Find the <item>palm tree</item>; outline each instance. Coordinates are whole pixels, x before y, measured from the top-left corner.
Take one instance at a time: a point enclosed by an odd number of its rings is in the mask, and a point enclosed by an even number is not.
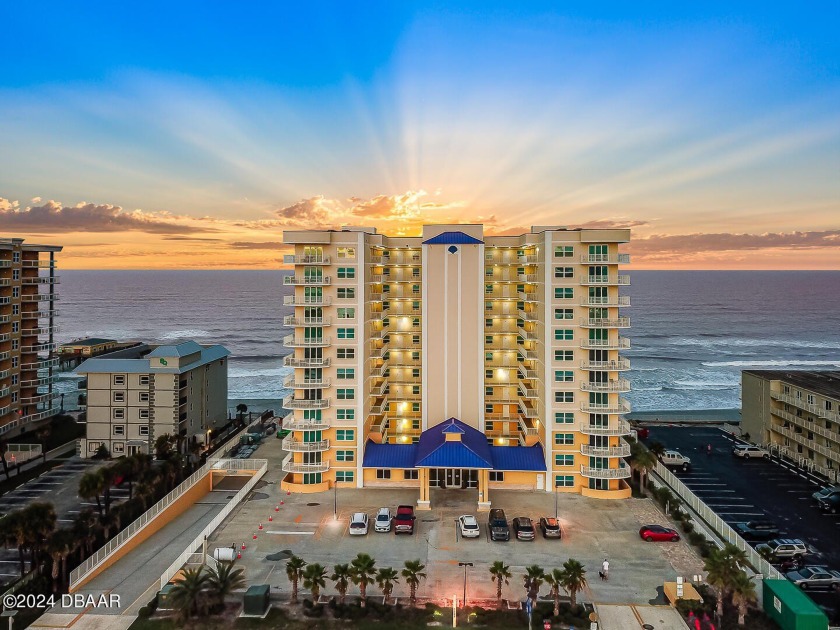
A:
[[[554,615],[555,617],[559,616],[560,590],[563,588],[563,572],[559,569],[555,568],[549,573],[545,573],[545,581],[551,588],[550,593],[554,601]]]
[[[359,553],[355,559],[351,561],[350,572],[353,583],[359,586],[360,592],[360,605],[362,608],[366,607],[366,587],[375,580],[376,576],[375,560],[367,554],[363,553]]]
[[[658,441],[653,441],[650,445],[648,450],[652,453],[658,458],[662,456],[666,450],[664,445]]]
[[[174,442],[174,438],[171,434],[163,434],[157,437],[155,441],[155,457],[159,460],[166,460],[170,459]]]
[[[334,571],[330,578],[334,582],[339,595],[339,603],[344,604],[351,577],[351,572],[348,564],[338,564],[334,566]]]
[[[630,461],[631,468],[639,473],[640,484],[640,488],[643,494],[647,494],[646,489],[646,477],[649,471],[654,469],[658,460],[652,452],[640,447],[632,455]]]
[[[81,498],[86,499],[95,498],[100,518],[102,515],[102,505],[100,501],[100,494],[102,490],[102,477],[95,471],[85,472],[80,480],[78,493]]]
[[[36,502],[27,506],[23,511],[23,517],[27,527],[27,535],[28,545],[31,551],[31,559],[30,568],[33,569],[40,564],[40,553],[42,548],[56,529],[56,514],[52,503]]]
[[[404,562],[404,568],[401,573],[410,589],[410,601],[412,605],[416,603],[416,590],[422,580],[426,578],[426,573],[424,572],[425,566],[418,560]]]
[[[217,563],[216,568],[209,568],[207,573],[209,590],[219,606],[223,607],[225,598],[235,590],[244,587],[246,583],[244,575],[244,570],[240,568],[234,568],[235,561],[222,561]]]
[[[300,557],[293,555],[287,560],[286,571],[288,578],[292,584],[292,596],[291,601],[296,604],[298,600],[298,584],[302,576],[303,569],[307,563]]]
[[[545,573],[543,569],[535,564],[530,566],[526,567],[526,572],[523,577],[524,579],[524,585],[527,594],[527,598],[531,600],[533,605],[535,604],[539,594],[539,590],[545,578]]]
[[[399,580],[399,574],[395,569],[389,567],[379,569],[376,578],[377,583],[382,591],[384,598],[384,603],[387,603],[393,590],[394,586]]]
[[[81,542],[77,537],[74,531],[70,529],[59,529],[51,536],[49,544],[49,552],[52,559],[52,570],[51,575],[53,582],[53,593],[59,592],[59,587],[66,582],[66,563],[67,557],[77,549]]]
[[[28,526],[22,510],[16,510],[6,515],[0,522],[0,526],[2,526],[2,538],[5,546],[12,546],[17,547],[19,554],[19,563],[21,577],[26,573],[24,555],[27,546]]]
[[[302,574],[303,580],[303,586],[311,591],[314,605],[318,603],[321,588],[325,586],[326,568],[317,563],[313,563],[306,566]]]
[[[723,549],[714,549],[705,561],[704,568],[707,573],[707,582],[719,591],[719,596],[717,602],[717,614],[722,618],[723,612],[723,603],[733,586],[738,575],[743,574],[739,565],[746,564],[746,553],[733,545],[727,543]]]
[[[493,581],[497,583],[497,603],[501,603],[503,584],[508,586],[511,573],[508,566],[502,561],[495,561],[491,566],[489,570]]]
[[[584,567],[579,561],[570,558],[563,564],[562,575],[562,586],[569,594],[571,607],[575,608],[577,604],[576,599],[577,593],[587,586],[587,581],[585,577],[586,572]]]
[[[103,495],[104,509],[104,515],[108,516],[110,510],[111,498],[111,488],[115,480],[119,475],[119,473],[116,465],[108,465],[99,469],[98,473],[101,479],[101,490]]]
[[[174,608],[178,610],[182,619],[187,620],[193,615],[204,613],[204,603],[208,582],[208,575],[204,573],[203,566],[196,569],[184,568],[181,578],[175,581],[173,587],[170,591],[169,598]]]
[[[80,542],[80,548],[82,552],[82,557],[91,555],[93,544],[95,540],[95,526],[97,519],[94,513],[91,509],[86,508],[79,513],[75,518],[72,530]]]
[[[747,613],[748,606],[757,600],[755,589],[755,582],[743,572],[739,571],[731,584],[733,605],[737,607],[738,613],[738,625],[742,626],[745,625],[745,617]]]

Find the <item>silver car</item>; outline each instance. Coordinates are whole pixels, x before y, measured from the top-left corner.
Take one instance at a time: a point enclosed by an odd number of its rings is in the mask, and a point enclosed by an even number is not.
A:
[[[840,572],[817,566],[807,566],[796,571],[791,571],[785,574],[787,578],[804,590],[813,589],[828,589],[840,587]]]
[[[351,519],[349,527],[349,535],[365,535],[368,533],[369,521],[368,515],[365,513],[354,513]]]

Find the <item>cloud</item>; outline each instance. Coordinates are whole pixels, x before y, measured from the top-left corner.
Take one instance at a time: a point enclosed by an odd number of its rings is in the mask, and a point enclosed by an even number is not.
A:
[[[840,230],[780,233],[748,234],[715,233],[711,234],[698,233],[683,235],[653,235],[647,238],[631,240],[627,247],[628,251],[634,254],[664,254],[683,252],[712,252],[769,249],[799,249],[840,248]]]
[[[271,226],[307,227],[314,229],[321,229],[334,225],[336,216],[342,212],[341,204],[337,200],[327,199],[322,195],[302,199],[291,205],[276,210],[275,214],[280,221],[266,223],[275,223]]]
[[[53,231],[113,232],[136,231],[159,234],[182,234],[196,232],[211,232],[216,230],[182,224],[186,217],[178,217],[165,213],[146,213],[140,210],[127,211],[119,206],[108,204],[95,204],[83,202],[71,207],[65,206],[58,202],[50,200],[40,206],[33,206],[20,210],[18,204],[4,199],[0,201],[0,225],[6,231],[14,232]]]
[[[162,240],[173,241],[186,241],[209,242],[221,242],[225,239],[217,238],[194,237],[188,236],[164,236]]]
[[[573,226],[576,228],[587,229],[625,229],[650,225],[648,221],[638,220],[614,219],[600,219]]]
[[[261,250],[275,250],[290,249],[294,246],[278,242],[244,242],[240,241],[238,242],[233,242],[228,244],[230,248],[238,249]]]
[[[410,191],[397,195],[379,195],[367,200],[352,199],[355,203],[350,212],[356,216],[383,219],[411,219],[419,217],[421,213],[420,199],[427,195],[424,190]],[[440,207],[440,204],[430,203],[426,207],[430,209],[434,207]]]
[[[36,196],[31,199],[30,202],[34,204],[35,203],[39,203],[43,200],[42,199],[40,196]]]

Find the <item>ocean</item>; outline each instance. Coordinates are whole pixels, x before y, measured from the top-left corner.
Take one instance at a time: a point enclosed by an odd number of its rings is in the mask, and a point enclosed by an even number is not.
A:
[[[631,285],[625,289],[633,305],[622,313],[630,315],[632,328],[621,333],[631,339],[632,348],[624,354],[631,360],[630,380],[633,390],[627,396],[636,411],[730,409],[740,407],[740,370],[745,369],[840,369],[840,272],[630,271]],[[289,392],[282,387],[283,377],[292,370],[282,367],[282,337],[291,331],[282,327],[282,318],[293,311],[281,303],[294,289],[282,285],[283,271],[85,271],[62,270],[61,277],[57,342],[89,336],[158,342],[186,339],[225,345],[232,353],[229,365],[230,408],[243,401],[253,409],[280,409],[280,399]],[[73,408],[77,379],[63,373],[58,387],[67,394],[64,406]]]

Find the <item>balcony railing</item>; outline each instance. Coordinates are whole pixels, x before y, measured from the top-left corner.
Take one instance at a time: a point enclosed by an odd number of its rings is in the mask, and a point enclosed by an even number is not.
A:
[[[518,353],[521,361],[527,361],[540,360],[540,354],[533,350],[519,350]]]
[[[25,260],[20,263],[23,268],[50,268],[56,266],[56,261],[46,260]]]
[[[370,415],[381,415],[387,412],[389,407],[389,403],[386,397],[380,404],[371,406],[370,411]]]
[[[626,457],[630,455],[630,444],[624,443],[618,446],[608,447],[601,447],[586,445],[588,444],[581,445],[580,451],[582,455],[597,457]]]
[[[27,303],[33,303],[51,301],[60,299],[57,293],[55,294],[30,294],[22,295],[21,298],[22,302]]]
[[[59,327],[55,326],[51,327],[47,327],[33,328],[22,329],[21,334],[24,336],[35,336],[53,334],[59,332]]]
[[[284,296],[284,305],[299,306],[329,306],[331,303],[331,297],[327,296]]]
[[[630,327],[630,317],[618,317],[616,318],[592,318],[594,319],[585,318],[580,321],[580,325],[585,328],[626,328]]]
[[[538,255],[520,255],[516,258],[518,258],[519,263],[530,264],[536,264],[540,262]]]
[[[326,256],[315,256],[293,255],[284,255],[284,263],[287,264],[314,265],[330,265],[330,257]]]
[[[602,349],[611,350],[630,349],[630,340],[627,338],[620,337],[614,340],[594,339],[585,339],[581,341],[580,347],[586,349]]]
[[[42,310],[24,310],[20,313],[23,320],[28,320],[46,318],[50,318],[58,316],[58,311],[53,309],[52,310],[48,309],[46,310],[40,309]]]
[[[374,397],[383,396],[388,393],[389,389],[389,385],[387,383],[378,386],[374,386],[371,390],[370,395]]]
[[[325,461],[317,463],[297,463],[293,461],[293,454],[289,453],[282,463],[281,467],[284,472],[295,473],[322,473],[329,470],[329,461]]]
[[[25,405],[32,404],[36,404],[48,401],[57,398],[61,395],[57,392],[50,393],[46,393],[28,397],[20,397],[20,403]]]
[[[619,360],[607,361],[594,361],[584,360],[581,364],[581,368],[587,370],[621,371],[626,371],[630,370],[630,361],[627,359],[617,359]]]
[[[20,384],[21,387],[39,387],[46,386],[58,380],[58,375],[50,376],[36,379],[21,381]],[[0,371],[0,378],[4,378],[4,374]]]
[[[580,261],[584,264],[625,264],[630,262],[630,254],[619,254],[615,255],[603,254],[583,254]]]
[[[530,341],[538,341],[539,338],[536,331],[527,331],[520,329],[518,332],[518,334],[522,339]]]
[[[537,418],[539,417],[537,409],[523,404],[521,401],[518,406],[521,414],[526,418]]]
[[[771,414],[776,416],[812,433],[840,443],[840,432],[828,429],[823,424],[819,424],[815,421],[810,421],[807,419],[785,411],[782,409],[775,409],[771,408]],[[773,427],[774,431],[777,427]],[[824,422],[822,419],[819,420]]]
[[[22,364],[21,369],[22,371],[26,371],[44,369],[52,367],[57,366],[60,360],[56,358],[50,358]],[[0,360],[2,360],[2,356],[0,356]]]
[[[288,419],[284,421],[284,428],[294,431],[319,430],[327,429],[331,427],[331,421],[328,419],[317,420],[305,419],[296,419],[288,420]]]
[[[284,388],[301,389],[310,389],[330,387],[331,379],[306,379],[296,380],[294,374],[290,374],[284,379],[283,384]]]
[[[22,346],[20,349],[21,353],[25,354],[30,353],[46,352],[50,352],[54,350],[56,345],[55,343],[42,343],[44,344],[39,344],[27,346]]]
[[[596,297],[587,296],[581,299],[581,306],[593,306],[616,307],[628,307],[631,305],[629,296],[618,296]]]
[[[773,391],[771,390],[770,395],[777,400],[794,405],[799,408],[825,419],[831,420],[835,422],[840,422],[840,413],[827,410],[815,404],[808,404],[804,398],[797,398],[791,395]]]
[[[0,324],[4,324],[10,322],[11,320],[11,316],[9,315],[0,315]]]
[[[11,340],[11,333],[0,333],[0,343]]]
[[[295,358],[293,355],[284,356],[284,366],[298,368],[329,367],[331,362],[331,358]]]
[[[626,275],[610,276],[612,275],[590,275],[588,276],[584,276],[581,280],[581,285],[616,285],[625,286],[630,284],[630,277]]]
[[[9,359],[11,355],[10,352],[6,351],[4,352],[0,352],[0,361],[3,361]]]
[[[330,446],[330,440],[326,439],[312,442],[303,442],[295,439],[292,435],[289,435],[282,440],[282,448],[287,451],[296,452],[316,452],[329,450]]]
[[[585,466],[581,466],[581,475],[588,478],[605,479],[620,479],[629,478],[631,474],[630,468],[626,464],[622,464],[616,468],[600,468]]]
[[[630,413],[632,409],[630,403],[624,399],[620,399],[617,404],[608,403],[604,404],[592,403],[586,402],[581,404],[581,410],[588,413],[605,414],[612,415]]]
[[[330,399],[297,399],[292,396],[287,396],[282,403],[283,408],[292,410],[299,409],[307,410],[318,409],[325,409],[329,407],[330,403]]]
[[[831,459],[836,462],[840,456],[840,451],[832,449],[824,445],[816,443],[817,440],[809,439],[805,433],[798,433],[791,427],[777,426],[771,425],[770,432],[776,432],[793,440],[797,443],[813,451]]]
[[[537,274],[518,274],[518,278],[519,282],[530,283],[535,283],[539,281],[539,278]]]
[[[290,335],[283,338],[283,346],[292,348],[301,347],[326,347],[330,345],[331,339],[327,337],[301,338]]]
[[[331,326],[331,318],[327,317],[297,317],[293,315],[284,317],[284,326]]]
[[[517,313],[518,318],[525,321],[538,321],[537,314],[527,312],[520,309]]]
[[[528,398],[538,398],[538,391],[534,388],[529,388],[521,385],[518,391],[519,395]]]
[[[517,298],[522,301],[529,302],[533,302],[538,300],[538,295],[534,292],[517,292]]]
[[[284,276],[284,285],[318,286],[325,286],[331,284],[331,276]]]
[[[39,276],[33,277],[23,277],[21,281],[23,285],[39,285],[60,284],[60,277]]]
[[[523,379],[527,379],[531,380],[539,378],[538,372],[535,370],[520,368],[518,371],[519,378]]]
[[[612,423],[607,426],[598,426],[587,423],[582,423],[580,426],[580,432],[587,435],[608,436],[620,436],[629,435],[631,431],[630,423],[620,419],[617,423]]]
[[[630,391],[630,381],[623,379],[616,380],[605,382],[582,382],[580,386],[581,391],[592,392],[626,392]]]

